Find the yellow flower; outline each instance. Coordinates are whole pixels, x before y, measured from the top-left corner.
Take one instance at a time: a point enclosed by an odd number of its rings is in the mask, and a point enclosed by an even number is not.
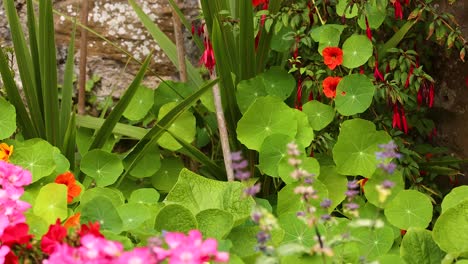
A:
[[[9,162],[9,157],[12,155],[13,151],[13,146],[9,146],[8,144],[4,143],[0,143],[0,160],[7,162]]]

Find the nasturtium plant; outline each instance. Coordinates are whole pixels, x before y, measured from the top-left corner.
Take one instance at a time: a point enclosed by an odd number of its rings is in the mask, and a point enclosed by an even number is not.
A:
[[[344,176],[337,173],[335,166],[326,165],[328,166],[320,166],[320,173],[318,179],[327,187],[328,193],[328,197],[331,201],[331,204],[328,211],[332,211],[346,198],[345,193],[347,190],[347,186],[348,180]]]
[[[391,139],[389,135],[384,131],[376,131],[375,125],[371,122],[363,119],[356,118],[342,122],[340,133],[336,144],[333,149],[333,158],[336,164],[337,172],[344,175],[360,175],[371,178],[379,162],[374,154],[379,151],[378,145],[388,143]]]
[[[142,158],[138,161],[130,172],[129,171],[130,175],[136,178],[141,178],[150,177],[153,175],[160,169],[161,165],[160,156],[160,152],[159,148],[156,146],[149,149]],[[127,167],[128,165],[124,163],[124,167]]]
[[[352,18],[357,16],[358,14],[358,5],[355,3],[349,0],[339,0],[336,6],[336,13],[340,16],[344,16],[347,18]]]
[[[289,136],[281,134],[272,134],[265,139],[260,149],[259,154],[259,163],[258,167],[263,173],[273,177],[278,177],[278,166],[283,159],[287,160],[289,158],[287,152],[287,144],[292,142],[292,138]]]
[[[385,226],[381,228],[375,228],[361,227],[354,229],[353,228],[351,232],[352,236],[358,240],[358,246],[360,250],[361,255],[365,257],[370,260],[375,258],[380,255],[387,253],[391,248],[394,242],[393,231],[389,226]]]
[[[412,227],[417,228],[426,228],[429,224],[432,218],[433,209],[431,201],[426,195],[415,190],[402,190],[385,206],[385,215],[388,221],[393,225],[401,229],[406,230]]]
[[[366,36],[362,35],[352,35],[344,42],[342,47],[343,53],[343,66],[351,69],[356,68],[360,66],[365,64],[373,54],[373,46],[370,40]]]
[[[315,42],[320,42],[320,39],[324,30],[328,28],[333,28],[339,31],[339,33],[340,35],[347,26],[346,25],[332,24],[326,24],[313,28],[310,33],[312,38]]]
[[[116,208],[119,215],[122,220],[122,225],[123,223],[122,230],[130,230],[135,229],[151,218],[151,212],[145,204],[135,203],[130,202],[120,206]]]
[[[33,209],[33,213],[37,216],[41,217],[47,224],[53,224],[58,218],[62,219],[66,219],[68,215],[67,204],[67,188],[64,184],[49,183],[41,188],[36,198]]]
[[[44,140],[40,139],[31,139],[21,142],[14,142],[15,150],[10,160],[12,163],[18,165],[31,172],[32,176],[32,182],[35,182],[42,178],[50,175],[55,170],[56,166],[54,158],[54,148],[51,144]]]
[[[115,154],[104,151],[99,149],[95,149],[88,152],[82,159],[80,168],[84,173],[95,180],[97,186],[102,187],[108,186],[114,183],[122,173],[124,168],[121,159]]]
[[[373,175],[366,183],[363,190],[366,197],[369,202],[374,205],[381,208],[385,208],[385,205],[393,199],[400,191],[404,190],[404,183],[403,176],[400,170],[396,170],[393,174],[389,175],[382,170],[377,170]],[[390,195],[382,201],[383,197],[381,196],[382,194],[378,192],[377,186],[382,184],[386,180],[390,180],[396,185],[392,187],[390,191]]]
[[[352,74],[342,78],[337,87],[335,102],[335,106],[337,111],[341,114],[345,116],[349,116],[364,112],[368,109],[372,102],[373,96],[374,96],[375,88],[371,80],[367,76],[360,74]]]
[[[448,194],[444,197],[444,198],[441,205],[441,213],[443,213],[448,209],[453,207],[459,204],[465,202],[463,201],[468,200],[468,187],[467,185],[463,185],[455,188]]]
[[[155,116],[158,116],[159,111],[162,106],[166,104],[171,102],[178,103],[195,91],[194,87],[188,83],[177,82],[166,80],[160,84],[154,92],[154,104],[152,110]]]
[[[250,79],[241,81],[237,87],[236,96],[239,109],[241,113],[245,113],[249,107],[257,98],[262,97],[267,95],[267,93],[263,79],[261,75],[258,75]]]
[[[110,201],[112,202],[113,206],[117,208],[125,202],[125,198],[121,191],[117,189],[113,188],[105,187],[94,187],[96,188],[92,188],[85,190],[81,197],[80,203],[83,205],[87,204],[87,203],[92,201],[94,198],[98,197],[102,197],[106,198]]]
[[[297,132],[295,136],[295,141],[299,144],[303,146],[307,146],[311,143],[314,138],[314,132],[308,121],[308,119],[307,115],[302,112],[294,108],[293,112],[294,116],[297,120]]]
[[[169,158],[164,158],[161,162],[161,166],[159,170],[151,177],[151,182],[153,187],[162,192],[166,193],[170,191],[177,181],[181,170],[184,168],[184,165],[180,159],[176,158],[172,158],[168,157]]]
[[[284,231],[284,238],[282,243],[292,243],[290,242],[301,244],[307,247],[312,247],[316,242],[315,238],[316,236],[315,230],[307,226],[304,221],[298,218],[296,212],[289,212],[279,215],[278,220],[279,224]]]
[[[434,241],[432,235],[431,231],[419,228],[410,228],[406,233],[401,241],[400,252],[401,257],[408,263],[416,263],[422,261],[428,261],[425,263],[441,263],[446,253],[443,252]]]
[[[312,100],[304,104],[302,111],[307,115],[309,124],[315,131],[319,131],[323,129],[329,125],[333,120],[335,116],[335,112],[332,106],[324,104],[316,100]]]
[[[99,222],[100,226],[102,229],[111,231],[117,234],[121,232],[123,228],[123,222],[117,210],[117,209],[109,198],[102,196],[97,196],[91,200],[87,203],[82,206],[81,213],[80,222],[85,223],[92,222],[90,223]]]
[[[195,139],[196,129],[196,121],[194,115],[189,111],[185,111],[172,123],[168,130],[176,135],[180,138],[187,142],[191,142]],[[158,141],[160,146],[169,150],[177,150],[182,147],[169,133],[165,132],[161,136]],[[176,106],[177,106],[177,103],[169,103],[162,106],[159,111],[159,119],[163,118],[166,114]]]
[[[291,117],[293,109],[287,106],[283,101],[276,97],[266,96],[267,97],[258,98],[248,109],[239,121],[237,127],[237,133],[239,141],[249,148],[255,150],[260,150],[264,140],[270,135],[275,134],[282,134],[293,137],[297,134],[297,120]]]
[[[265,87],[267,94],[271,96],[275,96],[283,100],[289,97],[296,86],[296,82],[292,75],[291,75],[286,71],[280,67],[272,67],[260,75],[263,79]]]
[[[160,195],[155,189],[151,188],[141,188],[134,190],[131,194],[129,200],[128,199],[129,203],[152,204],[157,204],[159,200],[160,196]]]
[[[366,13],[361,14],[358,20],[358,24],[361,28],[362,29],[366,30],[366,18],[371,29],[377,29],[381,26],[385,19],[386,12],[387,10],[388,0],[371,0],[373,1],[369,1],[364,4],[365,12]]]
[[[322,31],[319,40],[318,51],[321,55],[322,53],[324,48],[329,47],[337,47],[339,44],[341,31],[333,27],[325,27]]]
[[[12,105],[7,101],[4,98],[0,97],[0,114],[1,112],[0,119],[0,140],[10,137],[15,131],[16,129],[16,111],[13,105]]]
[[[198,212],[195,217],[197,221],[199,230],[207,237],[212,237],[220,240],[226,237],[230,232],[234,225],[234,216],[230,213],[226,211],[219,209],[209,209]]]
[[[464,199],[461,203],[447,209],[439,217],[433,227],[433,237],[438,246],[444,251],[453,255],[459,255],[461,254],[468,255],[468,243],[466,243],[466,236],[468,233],[468,221],[467,217],[468,213],[468,199]]]
[[[162,208],[159,212],[156,218],[155,228],[159,231],[174,231],[187,232],[194,229],[198,229],[198,224],[195,217],[189,209],[179,204],[169,204]]]
[[[137,121],[143,119],[147,115],[149,111],[152,107],[154,103],[154,90],[144,86],[139,86],[135,94],[123,114],[124,117],[128,119],[133,121]]]

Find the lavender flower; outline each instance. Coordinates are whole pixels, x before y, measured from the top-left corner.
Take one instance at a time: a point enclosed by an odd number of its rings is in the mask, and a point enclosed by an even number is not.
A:
[[[324,199],[320,204],[321,207],[325,209],[327,209],[331,206],[332,202],[330,199]]]
[[[398,147],[393,140],[388,143],[379,145],[379,148],[383,150],[380,152],[376,152],[376,154],[377,158],[382,160],[385,159],[390,159],[395,158],[399,159],[403,156],[400,153],[396,152],[397,147]]]
[[[261,185],[262,184],[258,183],[254,185],[245,189],[244,188],[244,193],[246,196],[250,196],[252,197],[256,195],[256,194],[260,192],[261,186]]]

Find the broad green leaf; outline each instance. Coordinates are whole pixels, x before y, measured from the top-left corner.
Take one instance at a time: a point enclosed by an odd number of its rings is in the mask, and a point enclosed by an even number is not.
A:
[[[168,130],[175,134],[182,139],[187,142],[191,142],[195,139],[196,129],[196,122],[195,118],[191,112],[185,111],[169,126]],[[159,145],[164,148],[171,150],[177,150],[182,147],[171,135],[166,132],[161,135],[158,141]],[[158,118],[161,119],[173,109],[176,107],[177,103],[172,103],[164,104],[160,109],[159,113]]]
[[[233,253],[244,259],[251,256],[258,255],[260,253],[256,250],[257,242],[256,235],[260,230],[258,226],[248,226],[245,225],[234,228],[228,236],[227,239],[231,241],[233,245],[229,253]],[[271,232],[271,241],[273,245],[277,245],[283,240],[284,234],[283,230],[279,229],[276,229]]]
[[[366,76],[361,74],[352,74],[344,77],[339,83],[336,90],[335,107],[339,113],[345,116],[349,116],[364,112],[368,109],[372,102],[375,90],[374,86],[370,79]]]
[[[149,150],[136,164],[134,168],[130,171],[130,175],[136,178],[141,178],[150,177],[159,170],[161,166],[160,155],[160,151],[158,146],[153,147],[149,149]],[[124,164],[124,167],[127,167],[126,164]]]
[[[338,47],[339,45],[341,32],[340,30],[333,27],[325,27],[322,31],[319,40],[318,52],[322,55],[323,49],[327,47]]]
[[[313,129],[317,131],[321,130],[330,124],[333,120],[335,116],[335,112],[333,108],[329,105],[327,105],[315,100],[304,103],[302,111],[307,115],[309,123]]]
[[[219,240],[225,238],[230,232],[233,227],[234,223],[232,214],[220,209],[208,209],[200,212],[196,215],[196,219],[198,223],[199,230],[203,233],[204,237],[214,238]]]
[[[407,230],[411,227],[420,228],[426,228],[429,224],[432,218],[432,214],[433,210],[431,201],[426,195],[414,190],[403,190],[397,194],[397,196],[387,204],[384,211],[388,221],[393,225],[403,230]]]
[[[370,260],[375,259],[375,258],[388,252],[391,248],[394,242],[393,231],[389,226],[385,226],[382,228],[371,229],[367,227],[363,227],[357,228],[352,230],[351,233],[354,238],[358,239],[360,251],[363,256]]]
[[[56,165],[55,172],[57,175],[64,173],[70,170],[70,163],[66,157],[62,154],[58,148],[54,147],[54,149],[53,158]]]
[[[16,142],[14,145],[15,150],[9,161],[14,164],[18,165],[31,172],[32,176],[32,182],[35,182],[42,178],[51,174],[55,170],[56,166],[54,158],[54,147],[47,142],[41,139],[32,139],[22,142]]]
[[[181,101],[185,98],[189,96],[195,91],[195,87],[194,87],[188,83],[176,82],[168,80],[161,83],[154,92],[154,99],[153,112],[157,117],[160,107],[168,103],[173,102],[179,103]]]
[[[36,237],[42,237],[48,230],[50,224],[45,221],[44,218],[37,216],[30,211],[25,213],[26,219],[26,223],[28,224],[29,228],[29,234],[33,235]]]
[[[0,114],[1,112],[0,119],[0,140],[10,137],[16,130],[16,114],[15,107],[8,102],[4,98],[0,97]]]
[[[66,219],[68,215],[67,204],[67,187],[63,184],[49,183],[41,188],[37,197],[33,209],[33,213],[38,216],[39,216],[47,222],[47,224],[51,224],[55,223],[58,218],[62,220]]]
[[[288,159],[289,161],[289,156],[285,156],[287,157],[283,159],[279,162],[278,171],[279,175],[283,181],[287,184],[288,184],[292,183],[296,181],[291,177],[291,173],[295,170],[293,166],[289,164]],[[312,174],[316,177],[318,177],[320,173],[320,166],[318,162],[315,158],[309,157],[305,157],[302,162],[299,166],[299,168],[304,170]]]
[[[88,189],[82,194],[81,199],[81,205],[84,205],[91,201],[95,198],[100,197],[104,197],[109,199],[116,208],[123,204],[125,202],[125,198],[121,191],[117,189],[111,188],[96,187],[94,188]]]
[[[237,128],[238,140],[252,150],[259,150],[265,138],[273,134],[282,134],[293,137],[297,134],[297,120],[290,118],[293,110],[286,105],[283,101],[278,98],[268,96],[266,97],[258,98],[248,109],[238,123]]]
[[[346,27],[345,25],[331,24],[326,24],[321,26],[313,28],[311,31],[311,35],[312,39],[316,42],[320,42],[320,38],[324,29],[329,28],[333,28],[338,30],[340,35]]]
[[[278,193],[278,198],[277,213],[280,217],[283,213],[303,211],[305,207],[298,194],[294,193],[294,189],[298,186],[298,183],[293,183],[287,185],[281,189]],[[316,178],[313,183],[313,187],[317,192],[317,196],[320,197],[320,200],[314,200],[310,203],[314,206],[318,208],[320,203],[323,199],[328,198],[328,191],[325,185],[318,180]]]
[[[367,37],[363,35],[353,35],[347,39],[343,44],[343,66],[351,69],[356,68],[360,66],[365,64],[372,55],[373,51],[373,45]]]
[[[259,163],[258,167],[263,173],[273,177],[278,177],[278,166],[282,159],[288,159],[289,157],[287,153],[287,144],[294,140],[289,136],[281,134],[272,134],[265,139],[260,149],[259,154]]]
[[[258,75],[253,78],[246,80],[240,82],[237,87],[236,96],[238,105],[241,113],[245,113],[249,107],[257,98],[262,97],[267,95],[267,93],[263,79],[261,75]]]
[[[366,24],[365,19],[367,16],[369,27],[372,29],[377,29],[381,26],[384,21],[386,16],[386,11],[388,2],[389,1],[385,0],[374,1],[376,0],[365,3],[365,13],[360,16],[358,20],[358,23],[361,28],[361,29],[366,29]]]
[[[435,241],[443,251],[453,254],[468,254],[468,248],[467,238],[468,230],[468,201],[466,198],[463,202],[449,208],[443,213],[439,217],[436,222],[433,229],[433,237]]]
[[[140,85],[137,89],[134,95],[129,104],[123,113],[123,116],[128,119],[133,121],[137,121],[142,119],[146,116],[153,105],[154,101],[154,90],[142,85]]]
[[[443,213],[448,209],[453,207],[463,202],[468,199],[468,187],[467,185],[463,185],[455,188],[450,191],[444,198],[441,205],[441,213]]]
[[[361,175],[365,177],[370,178],[374,172],[379,161],[376,158],[375,153],[379,151],[378,145],[388,143],[391,139],[389,135],[384,131],[376,131],[375,126],[372,122],[356,118],[342,123],[340,133],[336,144],[333,149],[333,158],[336,164],[337,172],[344,175]]]
[[[162,162],[161,168],[151,177],[151,182],[153,186],[158,190],[166,193],[170,191],[177,181],[180,173],[184,166],[181,160],[176,158],[164,158]]]
[[[82,206],[80,221],[83,224],[99,222],[101,229],[111,231],[117,234],[121,232],[123,227],[123,223],[121,217],[120,217],[116,208],[113,204],[112,201],[105,197],[101,196],[94,198]]]
[[[159,200],[160,196],[160,195],[155,189],[151,188],[141,188],[132,192],[129,199],[129,203],[148,204],[157,204]]]
[[[167,231],[171,232],[176,231],[185,233],[191,230],[199,228],[198,227],[197,221],[191,211],[185,207],[181,205],[177,204],[169,204],[161,209],[158,214],[156,218],[155,228],[159,231]]]
[[[306,114],[296,109],[293,109],[293,114],[297,121],[297,132],[295,136],[296,142],[301,145],[304,146],[309,146],[314,138],[314,132],[308,121],[308,118]]]
[[[377,260],[379,264],[406,264],[409,262],[405,262],[400,256],[392,254],[385,254],[378,257]],[[418,262],[419,264],[419,261]]]
[[[263,78],[267,94],[271,96],[275,96],[283,100],[289,97],[296,86],[296,82],[293,76],[285,70],[280,67],[272,67],[261,75]]]
[[[418,228],[410,228],[405,234],[401,243],[400,250],[400,256],[408,263],[435,264],[440,264],[443,258],[444,258],[445,254],[437,245],[433,240],[431,231]]]
[[[285,39],[284,36],[286,34],[293,31],[290,27],[286,27],[282,26],[280,31],[278,32],[274,31],[271,41],[271,49],[275,51],[282,52],[290,51],[289,50],[292,46],[294,44],[294,40],[293,38],[289,39]]]
[[[284,231],[284,238],[281,244],[292,243],[296,243],[301,244],[309,248],[318,242],[315,241],[316,234],[314,229],[309,227],[305,224],[303,220],[298,218],[296,212],[288,212],[279,216],[278,220],[279,224]]]
[[[110,185],[114,183],[123,171],[123,167],[122,162],[119,157],[115,154],[109,153],[99,149],[94,149],[85,154],[81,161],[80,169],[87,175],[95,180],[98,187],[102,187]]]
[[[368,201],[369,202],[378,207],[383,208],[401,191],[405,189],[405,185],[401,171],[397,170],[391,175],[389,175],[385,172],[381,170],[377,170],[373,175],[366,183],[364,186],[364,193]],[[384,180],[389,180],[396,184],[390,190],[390,195],[386,198],[383,204],[380,199],[383,199],[383,197],[379,197],[379,193],[377,189],[377,186],[383,183]]]
[[[328,211],[333,211],[335,207],[339,205],[345,198],[345,193],[347,190],[347,186],[348,180],[344,176],[337,173],[335,166],[320,166],[320,174],[317,178],[327,187],[328,193],[328,197],[332,203]]]
[[[141,225],[147,220],[151,218],[151,215],[147,206],[143,204],[139,203],[134,203],[130,202],[117,207],[117,211],[123,223],[123,230],[130,230],[138,228]]]
[[[353,2],[354,1],[348,0],[339,0],[337,6],[336,4],[336,8],[337,16],[338,14],[341,18],[343,15],[347,18],[352,18],[358,15],[358,5]]]
[[[255,201],[251,198],[241,198],[243,193],[244,185],[238,182],[222,182],[205,178],[186,169],[183,169],[176,184],[169,193],[164,201],[166,204],[174,203],[183,205],[191,211],[195,215],[201,211],[208,209],[221,209],[233,214],[235,225],[239,225],[249,217],[251,209]]]

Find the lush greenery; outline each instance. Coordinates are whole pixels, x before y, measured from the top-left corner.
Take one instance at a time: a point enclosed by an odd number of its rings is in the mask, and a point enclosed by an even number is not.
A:
[[[453,182],[460,161],[448,156],[448,151],[432,143],[437,129],[426,113],[434,106],[436,83],[430,75],[432,52],[426,47],[431,43],[456,51],[463,61],[467,44],[451,14],[438,14],[431,0],[371,0],[361,1],[201,0],[203,19],[193,22],[192,36],[203,53],[200,61],[207,69],[200,69],[187,61],[188,83],[166,81],[154,90],[141,85],[151,59],[150,54],[121,99],[99,118],[75,114],[73,103],[74,76],[74,35],[71,41],[63,79],[57,76],[52,0],[39,1],[37,14],[32,0],[27,0],[27,39],[12,0],[3,0],[14,46],[0,49],[0,72],[3,83],[0,100],[0,160],[0,202],[8,206],[0,207],[0,262],[13,263],[16,259],[59,264],[69,255],[85,263],[101,258],[110,263],[128,263],[132,260],[177,263],[202,263],[206,261],[227,261],[227,251],[230,263],[461,263],[468,261],[468,221],[468,191],[467,186],[438,188],[441,179]],[[175,45],[133,0],[129,1],[139,18],[176,67],[180,68]],[[21,88],[15,81],[10,55],[16,59]],[[174,1],[168,0],[177,13],[181,13]],[[191,24],[181,16],[184,25],[190,30]],[[105,245],[89,253],[95,244]],[[222,109],[216,99],[220,90]]]

